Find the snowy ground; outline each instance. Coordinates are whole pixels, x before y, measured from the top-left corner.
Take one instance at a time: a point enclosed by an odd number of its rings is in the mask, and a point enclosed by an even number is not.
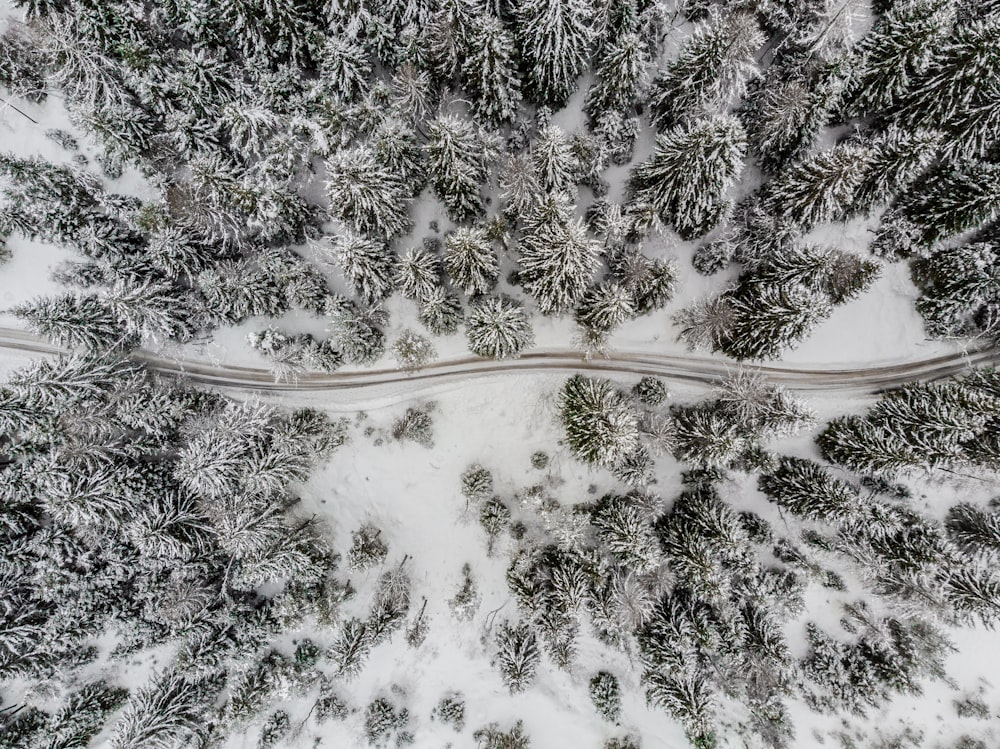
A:
[[[335,548],[347,548],[350,532],[368,520],[382,528],[391,550],[387,564],[398,563],[408,554],[416,608],[426,596],[431,628],[428,640],[416,651],[399,636],[377,650],[362,676],[350,686],[349,705],[358,709],[396,684],[406,693],[398,699],[413,714],[417,747],[472,746],[471,730],[493,720],[507,726],[522,718],[536,748],[597,747],[602,740],[631,732],[642,737],[644,747],[686,748],[681,729],[661,712],[646,708],[633,665],[584,638],[577,664],[567,673],[544,663],[537,685],[525,695],[510,697],[491,663],[486,627],[517,614],[503,578],[508,558],[502,546],[491,559],[485,556],[485,538],[459,491],[459,474],[473,461],[493,469],[499,494],[509,500],[516,490],[543,481],[555,487],[562,502],[586,501],[616,486],[608,473],[590,471],[559,448],[552,396],[562,382],[560,377],[534,375],[503,377],[443,388],[435,393],[435,447],[393,441],[386,433],[409,403],[392,398],[356,418],[351,440],[302,489],[302,513],[320,515],[329,525]],[[978,630],[955,633],[957,649],[947,665],[956,685],[928,684],[924,697],[900,699],[863,721],[817,718],[799,704],[795,710],[799,747],[836,746],[831,731],[877,728],[887,733],[911,726],[925,732],[924,747],[944,747],[965,731],[1000,746],[1000,733],[986,721],[956,718],[951,700],[980,689],[996,720],[1000,699],[993,675],[1000,672],[1000,642],[995,634]],[[903,264],[887,267],[880,281],[859,299],[839,309],[784,360],[804,365],[831,366],[869,365],[954,351],[955,344],[926,341],[912,302],[916,294]],[[670,316],[693,299],[719,291],[726,277],[701,278],[689,264],[694,245],[662,239],[646,243],[647,254],[677,257],[680,274],[675,300],[665,310],[623,326],[610,340],[613,349],[681,353]],[[56,289],[48,275],[72,253],[17,237],[9,241],[15,257],[0,269],[0,326],[17,324],[3,309]],[[61,163],[71,156],[43,134],[49,126],[72,130],[57,97],[43,105],[17,104],[45,126],[35,125],[8,107],[0,115],[0,148],[22,155],[37,154]],[[601,668],[618,673],[625,691],[622,724],[614,728],[600,721],[590,705],[586,682]],[[268,323],[256,320],[220,333],[196,351],[209,360],[265,365],[244,343],[245,334]],[[988,497],[997,487],[979,482],[932,482],[923,478],[919,501],[936,510],[967,496]],[[472,625],[455,619],[445,603],[459,588],[461,566],[470,562],[483,599]],[[467,730],[460,736],[427,717],[441,696],[451,690],[462,692],[467,702]],[[575,331],[571,319],[536,319],[536,346],[570,349]],[[362,719],[357,713],[345,723],[326,724],[319,747],[356,747]],[[668,499],[677,491],[677,465],[667,457],[658,464],[659,488]],[[825,239],[847,249],[864,247],[865,227],[853,225]],[[411,302],[392,299],[390,342],[415,312]],[[153,199],[155,193],[133,172],[108,187]],[[862,408],[865,401],[816,400],[821,418]],[[441,357],[467,354],[462,333],[434,342]],[[810,603],[833,618],[840,615],[824,589],[810,589]],[[291,316],[280,323],[321,334],[324,321]],[[363,607],[378,572],[354,580],[361,593],[352,606]],[[529,456],[537,450],[549,451],[553,461],[543,472],[530,467]],[[785,453],[811,454],[810,435],[784,446]],[[730,487],[738,502],[764,502],[753,491]],[[24,363],[23,356],[3,357],[0,370]],[[425,229],[432,214],[418,207],[419,229]],[[294,745],[312,747],[312,737],[303,734]],[[674,396],[684,401],[696,395],[680,388]],[[328,276],[342,289],[343,282],[332,268]],[[860,739],[858,746],[876,746],[872,739]],[[94,160],[81,137],[83,153]],[[0,18],[9,10],[0,1]]]

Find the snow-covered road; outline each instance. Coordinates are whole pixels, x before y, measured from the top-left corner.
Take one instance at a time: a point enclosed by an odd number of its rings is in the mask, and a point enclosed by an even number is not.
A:
[[[159,372],[184,376],[191,381],[221,388],[290,393],[315,393],[399,385],[398,392],[411,395],[423,389],[466,380],[512,373],[523,374],[538,372],[546,374],[584,372],[611,375],[655,376],[675,381],[714,386],[741,364],[726,359],[658,354],[647,352],[610,352],[604,356],[587,359],[579,351],[568,350],[533,350],[514,360],[496,361],[472,356],[435,361],[414,372],[393,369],[367,369],[332,373],[304,372],[292,381],[275,381],[273,373],[268,369],[216,364],[197,360],[162,356],[149,351],[135,350],[129,356]],[[907,382],[935,380],[962,373],[973,367],[1000,364],[1000,346],[984,344],[945,355],[852,368],[820,367],[796,367],[747,364],[772,382],[798,391],[821,392],[866,393],[899,386]],[[26,332],[10,328],[0,328],[0,349],[37,354],[56,354],[63,350]]]

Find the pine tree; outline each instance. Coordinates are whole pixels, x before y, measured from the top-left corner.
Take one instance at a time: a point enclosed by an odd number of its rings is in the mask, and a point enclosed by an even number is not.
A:
[[[419,321],[435,335],[450,335],[454,333],[463,319],[461,304],[457,297],[448,293],[442,286],[436,286],[428,292],[426,297],[421,301],[419,311]]]
[[[521,96],[521,85],[516,65],[514,38],[499,19],[483,13],[473,20],[468,40],[469,49],[461,63],[463,82],[472,100],[473,110],[478,117],[495,126],[513,121],[518,112]]]
[[[950,508],[946,520],[946,527],[950,539],[964,551],[982,555],[988,559],[993,559],[1000,555],[1000,515],[995,511],[985,511],[968,503],[961,503]]]
[[[830,422],[816,440],[823,457],[833,463],[842,465],[853,471],[866,474],[895,474],[906,468],[926,465],[925,457],[908,445],[898,432],[878,426],[860,417],[840,417]]]
[[[879,16],[873,28],[850,53],[848,67],[849,80],[843,95],[846,112],[852,116],[880,113],[902,102],[932,63],[938,51],[949,35],[955,14],[955,4],[950,0],[908,0],[907,2],[895,3],[883,14]]]
[[[580,170],[570,139],[562,129],[550,122],[541,127],[532,148],[531,155],[535,170],[545,191],[561,191],[570,188]]]
[[[895,127],[891,127],[868,141],[872,151],[866,175],[855,191],[851,213],[866,213],[877,207],[891,203],[896,196],[907,189],[930,165],[937,155],[942,138],[938,132],[920,130],[908,131]]]
[[[109,715],[121,706],[128,695],[128,691],[118,687],[111,687],[101,681],[89,683],[72,693],[59,710],[52,715],[43,729],[47,741],[46,746],[61,747],[86,746],[92,737],[100,731]]]
[[[590,283],[599,263],[596,242],[588,237],[585,226],[581,220],[572,217],[572,209],[566,197],[558,194],[538,205],[523,229],[520,250],[520,281],[525,291],[535,298],[541,311],[546,314],[568,311],[583,295]]]
[[[761,491],[780,506],[799,516],[814,520],[838,523],[851,522],[859,518],[863,509],[856,489],[833,477],[820,465],[810,460],[785,456],[781,458],[778,470],[760,477],[759,486]]]
[[[661,562],[657,541],[652,528],[642,510],[631,496],[607,495],[600,500],[592,516],[592,523],[598,531],[598,536],[603,546],[624,568],[641,574],[654,570]]]
[[[602,49],[595,71],[597,79],[588,92],[584,107],[592,122],[596,122],[602,113],[609,111],[623,113],[633,106],[638,95],[639,88],[649,62],[649,50],[647,44],[638,33],[628,32],[619,35]]]
[[[676,264],[672,258],[650,258],[643,254],[638,246],[627,246],[612,252],[607,261],[613,277],[628,289],[637,314],[647,314],[663,307],[671,300],[676,283],[677,269]]]
[[[500,196],[504,203],[504,210],[507,215],[516,218],[528,213],[535,205],[542,194],[542,188],[534,161],[529,155],[522,154],[508,156],[507,161],[500,175]]]
[[[900,198],[899,210],[902,217],[913,225],[916,247],[930,247],[935,243],[965,231],[983,226],[1000,216],[1000,164],[984,162],[968,165],[945,164],[934,170]]]
[[[396,257],[383,242],[350,232],[345,232],[336,238],[331,251],[346,278],[359,296],[368,304],[373,304],[387,298],[392,292]]]
[[[515,358],[526,348],[533,344],[534,336],[528,317],[521,303],[502,295],[484,298],[472,305],[466,324],[469,347],[472,352],[480,356],[496,359]]]
[[[587,64],[592,40],[591,20],[593,14],[591,5],[583,0],[570,0],[558,3],[545,2],[541,0],[520,0],[514,8],[518,41],[527,71],[527,88],[534,102],[557,108],[564,105],[574,90],[577,78],[584,70]]]
[[[731,101],[742,95],[748,78],[755,73],[754,56],[765,41],[754,14],[743,12],[729,15],[718,14],[698,27],[682,48],[679,55],[652,81],[649,97],[652,123],[661,131],[671,129],[691,118],[725,109]]]
[[[873,149],[868,146],[848,143],[823,151],[785,169],[766,186],[763,200],[764,206],[775,215],[807,230],[820,223],[843,219],[853,203],[860,187],[864,181],[874,157]]]
[[[143,747],[164,747],[192,739],[205,730],[204,722],[215,696],[212,683],[208,681],[193,681],[174,671],[157,676],[150,686],[132,695],[111,739],[111,746],[115,749],[139,749]]]
[[[589,681],[589,689],[592,701],[599,715],[605,720],[612,723],[617,723],[620,715],[621,707],[620,690],[617,677],[606,671],[600,671]]]
[[[515,725],[507,731],[501,730],[498,724],[494,723],[479,729],[473,733],[473,738],[481,749],[530,749],[530,738],[524,733],[523,724],[520,720]]]
[[[409,370],[419,369],[435,358],[436,354],[434,347],[428,339],[410,330],[403,330],[393,345],[393,353],[400,367]]]
[[[829,316],[832,308],[826,294],[799,286],[788,287],[760,286],[731,298],[732,325],[726,332],[720,346],[722,351],[738,359],[765,359],[777,357],[781,351],[801,339],[819,322]]]
[[[356,231],[390,238],[406,233],[410,226],[407,208],[410,200],[409,190],[401,175],[394,174],[380,164],[373,149],[368,146],[359,146],[352,149],[339,151],[328,159],[326,188],[331,208],[335,216],[346,222]]]
[[[430,296],[433,290],[441,284],[441,262],[436,252],[426,246],[407,250],[399,259],[396,267],[395,284],[404,297],[421,303]]]
[[[540,657],[535,634],[527,624],[512,625],[508,623],[504,623],[497,635],[497,664],[505,684],[513,695],[526,690],[534,680]]]
[[[636,413],[622,393],[615,389],[610,381],[576,375],[565,382],[560,395],[560,416],[566,435],[567,444],[578,459],[591,464],[610,467],[616,465],[634,452],[638,445],[638,421]]]
[[[426,148],[431,183],[437,196],[444,204],[451,218],[456,221],[463,221],[483,213],[483,199],[478,188],[488,180],[488,165],[493,159],[493,148],[488,137],[481,133],[471,121],[445,112],[428,123]]]
[[[459,227],[445,238],[444,265],[453,283],[468,295],[485,294],[492,290],[499,278],[499,259],[486,230],[480,227]]]
[[[827,63],[793,49],[789,53],[780,55],[761,77],[752,81],[740,111],[740,118],[746,129],[750,152],[757,156],[766,171],[776,173],[789,163],[801,157],[813,144],[828,120],[842,90],[842,78],[839,65]]]
[[[493,476],[489,470],[478,464],[472,464],[461,476],[461,492],[470,502],[479,503],[489,498],[493,493]]]
[[[118,348],[129,343],[129,336],[118,318],[109,306],[98,295],[70,292],[59,296],[40,299],[32,303],[17,306],[11,311],[15,316],[25,320],[34,331],[57,344],[72,349],[84,349],[98,351]]]
[[[628,190],[632,202],[630,209],[642,225],[649,221],[641,216],[648,213],[674,229],[683,237],[688,239],[703,235],[714,227],[725,211],[724,194],[735,182],[741,169],[746,149],[745,136],[741,125],[733,117],[715,116],[679,126],[657,137],[656,148],[651,158],[635,167],[629,177]]]
[[[599,346],[603,342],[610,331],[635,315],[632,293],[620,282],[610,282],[591,287],[582,298],[574,314],[576,322],[585,330],[589,342]]]
[[[1000,71],[1000,62],[994,52],[1000,42],[1000,23],[993,17],[958,25],[947,44],[936,46],[932,60],[925,72],[913,81],[901,109],[902,120],[912,126],[944,130],[949,136],[943,144],[944,155],[956,159],[977,159],[988,155],[998,144],[1000,89],[996,84]]]
[[[364,666],[372,647],[366,623],[359,619],[353,618],[344,622],[339,632],[327,652],[327,656],[336,668],[336,675],[348,679],[358,675]]]
[[[930,336],[939,337],[991,334],[995,329],[981,323],[990,305],[1000,298],[1000,249],[993,242],[977,242],[938,250],[929,256],[915,259],[911,266],[913,279],[922,292],[916,303],[917,310],[924,319],[925,329]]]
[[[352,533],[352,543],[348,553],[349,567],[353,570],[364,570],[383,563],[388,553],[388,547],[380,538],[381,530],[372,525],[364,525]]]

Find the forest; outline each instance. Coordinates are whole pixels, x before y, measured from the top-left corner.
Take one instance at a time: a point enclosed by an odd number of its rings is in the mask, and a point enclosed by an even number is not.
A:
[[[844,308],[881,293],[904,268],[906,307],[922,325],[918,343],[994,352],[1000,338],[1000,5],[994,0],[13,0],[0,11],[0,290],[20,287],[14,268],[39,246],[59,248],[44,287],[3,309],[4,320],[58,348],[59,353],[4,363],[0,387],[0,749],[367,746],[538,749],[532,715],[510,716],[500,701],[571,686],[585,696],[599,749],[794,747],[985,749],[1000,740],[1000,696],[955,698],[961,736],[937,737],[928,728],[878,737],[880,711],[937,683],[968,693],[947,668],[961,630],[990,631],[1000,620],[1000,371],[989,366],[891,384],[860,397],[818,402],[767,376]],[[397,399],[389,424],[380,412],[200,384],[142,358],[221,351],[239,366],[255,357],[290,391],[311,375],[396,369],[414,374],[451,354],[510,363],[556,340],[579,357],[580,371],[531,380],[514,402],[495,402],[457,453],[454,400]],[[380,479],[343,504],[331,465],[378,463],[382,454],[463,467],[401,501],[439,495],[479,545],[444,583],[419,565],[429,549],[403,541],[391,512],[375,513]],[[387,676],[374,699],[358,686],[385,664],[378,654],[397,646],[424,660],[438,657],[445,617],[496,679],[493,700],[436,684],[432,711]],[[725,363],[730,372],[696,394],[638,370],[615,378],[583,371],[639,336],[647,353],[678,352]],[[544,414],[528,463],[476,445],[492,433],[512,435],[516,408]],[[868,734],[808,732],[803,713],[831,717]],[[644,726],[649,712],[676,726],[679,744]],[[313,496],[319,482],[335,493],[322,513]],[[353,737],[348,745],[324,732],[337,723]]]

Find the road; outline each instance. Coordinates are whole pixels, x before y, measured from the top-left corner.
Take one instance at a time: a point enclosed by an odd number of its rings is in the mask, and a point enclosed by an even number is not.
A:
[[[613,352],[603,357],[586,359],[578,352],[562,350],[534,350],[515,360],[495,361],[471,356],[433,362],[413,373],[394,369],[373,369],[327,373],[311,372],[302,374],[294,381],[277,382],[269,369],[213,364],[209,362],[165,357],[143,350],[131,353],[132,358],[159,372],[186,377],[190,381],[227,389],[246,389],[276,393],[318,393],[340,390],[357,390],[389,385],[402,385],[408,390],[417,390],[421,387],[509,373],[565,373],[584,372],[607,375],[651,375],[671,380],[713,386],[739,365],[724,359],[635,352]],[[891,388],[912,381],[929,381],[963,373],[971,367],[1000,364],[1000,346],[984,345],[963,352],[859,368],[801,367],[767,365],[753,366],[770,381],[798,391],[859,393]],[[0,348],[35,354],[56,354],[63,350],[26,332],[8,328],[0,328]]]

